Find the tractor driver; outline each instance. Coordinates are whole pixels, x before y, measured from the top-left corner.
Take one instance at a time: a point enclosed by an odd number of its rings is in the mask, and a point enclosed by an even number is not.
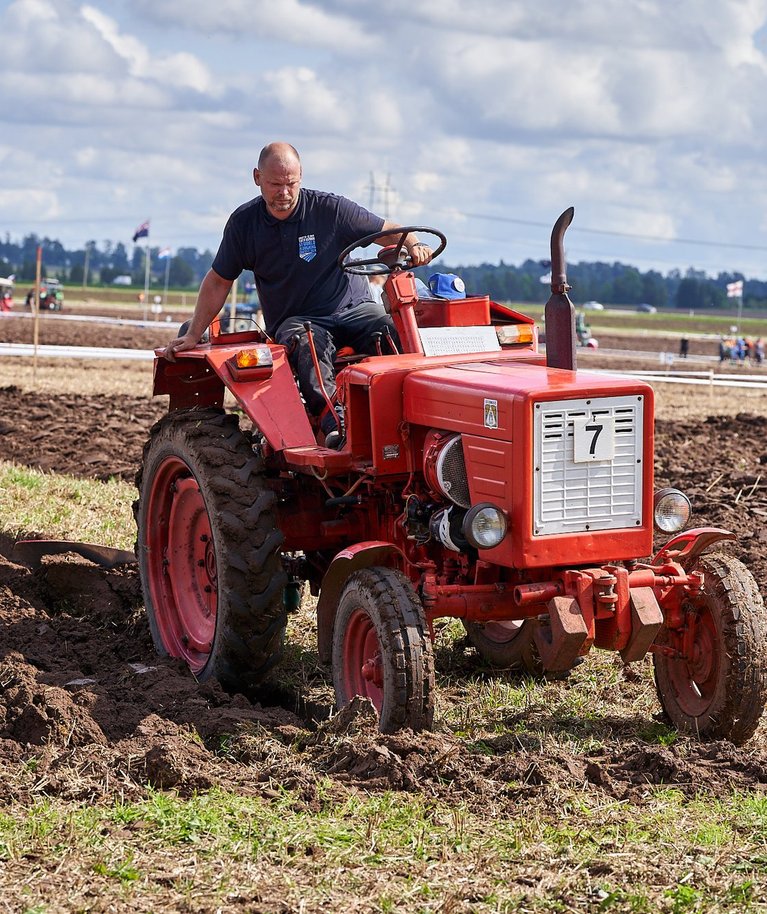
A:
[[[344,273],[337,265],[338,254],[347,246],[365,235],[397,228],[397,224],[376,216],[345,197],[301,187],[302,170],[298,152],[288,143],[272,143],[262,149],[253,177],[262,194],[239,207],[229,216],[215,260],[200,286],[195,312],[186,333],[171,341],[165,349],[165,358],[173,362],[177,353],[193,348],[225,303],[232,284],[243,270],[253,270],[267,332],[276,342],[286,345],[309,413],[321,417],[320,425],[328,446],[340,447],[342,436],[337,430],[336,416],[328,413],[311,356],[303,323],[310,320],[325,389],[330,397],[335,393],[334,358],[337,347],[350,346],[359,353],[374,354],[374,334],[388,330],[396,340],[393,323],[381,304],[373,301],[367,277]],[[403,241],[414,267],[429,263],[433,250],[411,233]]]

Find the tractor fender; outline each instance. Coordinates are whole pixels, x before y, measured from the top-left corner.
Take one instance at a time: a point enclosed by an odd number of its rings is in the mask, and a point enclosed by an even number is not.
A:
[[[404,567],[405,557],[401,550],[394,544],[383,541],[366,541],[342,550],[334,558],[324,576],[317,605],[317,631],[319,659],[326,664],[331,658],[334,619],[342,590],[349,577],[359,569],[374,566]]]
[[[251,339],[237,342],[236,338],[253,335],[233,333],[231,343],[214,345],[204,344],[178,355],[172,364],[162,357],[163,350],[156,350],[154,386],[154,394],[168,394],[170,398],[169,408],[222,407],[225,390],[229,390],[245,413],[276,452],[287,448],[316,447],[317,443],[288,360],[285,347],[281,345],[256,343]],[[255,371],[253,377],[237,377],[229,364],[241,349],[257,345],[268,346],[272,356],[273,367]]]
[[[700,555],[716,542],[736,539],[735,534],[723,528],[703,527],[687,530],[675,535],[664,545],[652,559],[650,564],[654,566],[662,565],[671,562],[676,562],[687,571]]]

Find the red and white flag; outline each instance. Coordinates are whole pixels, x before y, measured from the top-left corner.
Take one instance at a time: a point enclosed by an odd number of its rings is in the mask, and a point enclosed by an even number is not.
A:
[[[743,280],[739,280],[727,284],[726,288],[727,290],[727,298],[738,298],[743,296]]]

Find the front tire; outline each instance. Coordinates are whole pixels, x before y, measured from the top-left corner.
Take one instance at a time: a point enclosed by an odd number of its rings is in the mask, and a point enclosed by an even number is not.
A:
[[[727,739],[737,745],[744,743],[756,730],[767,700],[767,614],[755,581],[748,569],[738,559],[722,554],[709,554],[701,557],[695,569],[704,572],[704,586],[701,600],[697,607],[697,621],[691,657],[687,659],[670,656],[661,651],[654,652],[656,688],[663,709],[674,726],[705,739]],[[682,638],[667,630],[659,638],[660,646],[679,647]]]
[[[332,667],[337,707],[342,708],[357,695],[369,698],[378,712],[380,731],[389,733],[404,728],[415,730],[430,729],[433,723],[435,678],[432,646],[422,606],[409,580],[399,570],[383,567],[372,567],[360,570],[351,575],[343,589],[334,623],[332,654]]]
[[[272,511],[276,496],[264,486],[262,461],[257,457],[234,416],[212,409],[174,411],[153,426],[136,481],[140,496],[134,507],[138,530],[137,555],[150,630],[159,655],[182,658],[200,682],[214,677],[228,688],[246,691],[257,685],[281,656],[286,624],[283,594],[286,578],[280,559],[281,536]]]

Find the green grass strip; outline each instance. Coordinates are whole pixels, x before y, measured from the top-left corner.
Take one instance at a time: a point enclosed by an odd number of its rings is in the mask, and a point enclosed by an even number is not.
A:
[[[7,536],[14,539],[33,534],[42,534],[49,538],[95,542],[117,548],[132,549],[135,543],[135,526],[132,514],[132,503],[136,496],[134,485],[118,479],[111,479],[106,482],[48,473],[0,460],[0,529]]]

